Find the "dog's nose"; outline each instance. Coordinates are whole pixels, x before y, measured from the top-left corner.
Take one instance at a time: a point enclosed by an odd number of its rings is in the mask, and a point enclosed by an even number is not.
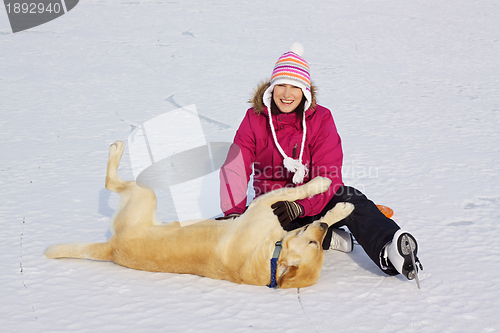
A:
[[[320,225],[320,227],[324,230],[328,229],[328,224],[323,222],[321,222]]]

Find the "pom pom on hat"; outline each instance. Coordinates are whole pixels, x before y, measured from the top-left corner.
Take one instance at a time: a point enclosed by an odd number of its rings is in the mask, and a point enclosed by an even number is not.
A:
[[[290,48],[290,51],[296,54],[301,57],[302,57],[304,53],[304,49],[301,43],[297,42],[294,42]]]

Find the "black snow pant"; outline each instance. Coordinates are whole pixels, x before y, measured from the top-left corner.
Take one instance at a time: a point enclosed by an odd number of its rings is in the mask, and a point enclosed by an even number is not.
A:
[[[339,202],[348,202],[354,205],[355,209],[349,216],[330,227],[323,242],[323,249],[328,249],[331,242],[332,234],[332,229],[346,226],[374,263],[385,273],[389,275],[395,275],[399,274],[394,267],[382,267],[380,260],[381,251],[392,240],[394,233],[401,228],[392,220],[388,218],[378,209],[374,203],[358,190],[352,187],[342,186],[336,193],[320,214],[313,216],[308,216],[294,220],[284,228],[286,231],[294,230],[321,218]]]

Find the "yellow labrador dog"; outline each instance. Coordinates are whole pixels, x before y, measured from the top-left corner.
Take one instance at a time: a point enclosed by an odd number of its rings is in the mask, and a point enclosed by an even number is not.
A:
[[[223,221],[207,220],[182,227],[179,222],[160,224],[156,218],[156,196],[152,190],[138,186],[134,181],[124,181],[116,173],[124,148],[124,142],[116,141],[110,148],[105,187],[109,190],[119,193],[121,198],[120,203],[112,223],[112,235],[108,242],[102,243],[74,243],[54,245],[47,248],[44,254],[49,258],[79,258],[108,261],[134,269],[158,272],[186,273],[235,282],[262,286],[271,284],[271,269],[270,260],[275,249],[275,243],[281,241],[282,245],[274,278],[279,288],[298,288],[313,285],[319,278],[323,263],[324,255],[321,244],[329,226],[349,215],[353,209],[353,205],[346,203],[337,204],[322,220],[290,232],[284,231],[271,208],[272,203],[283,200],[294,201],[326,191],[331,183],[330,179],[318,177],[304,185],[294,188],[280,189],[260,196],[251,203],[245,213],[237,218]]]

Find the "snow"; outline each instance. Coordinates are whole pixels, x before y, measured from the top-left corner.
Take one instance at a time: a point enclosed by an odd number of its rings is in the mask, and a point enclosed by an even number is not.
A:
[[[499,332],[500,240],[500,61],[500,3],[494,0],[402,1],[391,0],[277,1],[110,1],[86,0],[60,18],[23,32],[12,34],[6,12],[0,10],[0,291],[0,326],[2,332],[252,332],[421,332]],[[316,285],[298,290],[276,290],[187,275],[164,274],[136,271],[110,263],[68,259],[50,260],[41,255],[48,245],[71,241],[105,241],[109,236],[109,222],[119,198],[103,189],[108,145],[116,140],[126,141],[132,128],[126,121],[139,124],[182,106],[195,104],[208,142],[230,142],[248,106],[247,100],[258,82],[270,76],[275,61],[295,41],[301,42],[319,93],[319,103],[331,109],[345,148],[345,183],[357,187],[377,203],[393,208],[396,221],[419,240],[419,256],[425,269],[421,274],[421,288],[401,277],[385,277],[357,245],[352,253],[327,252],[322,276]],[[177,218],[169,193],[159,193],[159,218],[166,223]],[[130,160],[127,152],[118,171],[122,177],[132,179]]]

